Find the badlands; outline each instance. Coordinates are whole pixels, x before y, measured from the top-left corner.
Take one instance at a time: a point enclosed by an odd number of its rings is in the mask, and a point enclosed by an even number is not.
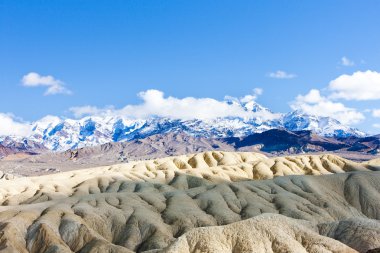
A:
[[[306,155],[279,157],[271,157],[251,152],[231,152],[211,151],[196,154],[125,163],[87,169],[76,170],[34,177],[20,177],[0,172],[0,253],[18,252],[23,253],[63,253],[176,252],[184,253],[201,252],[380,252],[380,159],[366,162],[355,162],[333,155]]]

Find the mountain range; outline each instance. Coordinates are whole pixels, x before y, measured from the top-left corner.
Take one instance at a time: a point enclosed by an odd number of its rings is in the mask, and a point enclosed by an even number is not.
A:
[[[320,136],[342,138],[351,137],[364,137],[366,134],[354,128],[342,124],[338,121],[330,117],[323,117],[312,115],[296,110],[286,114],[276,114],[254,101],[225,101],[226,103],[236,103],[248,112],[253,112],[254,117],[249,118],[239,117],[228,117],[212,119],[174,119],[158,117],[152,117],[148,119],[132,119],[125,116],[117,115],[87,116],[80,119],[65,119],[53,116],[49,116],[30,124],[31,130],[27,136],[0,136],[0,153],[4,154],[11,153],[18,150],[22,152],[39,152],[44,150],[59,151],[99,145],[111,142],[118,142],[135,140],[158,134],[175,133],[184,133],[193,137],[214,138],[242,137],[274,129],[281,129],[289,131],[303,131],[308,130]]]

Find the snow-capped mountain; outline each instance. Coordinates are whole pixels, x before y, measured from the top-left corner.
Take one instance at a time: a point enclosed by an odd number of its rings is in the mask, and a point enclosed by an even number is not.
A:
[[[357,129],[341,124],[339,121],[330,117],[323,117],[312,115],[310,115],[298,110],[294,111],[284,115],[282,119],[282,123],[284,128],[291,131],[310,130],[319,135],[329,137],[344,137],[355,136],[362,137],[366,134]]]
[[[365,134],[355,129],[343,125],[337,120],[327,117],[320,117],[303,113],[298,111],[294,111],[284,115],[280,114],[275,114],[268,109],[253,101],[248,101],[244,102],[235,100],[226,100],[226,103],[236,103],[246,111],[253,112],[255,116],[250,118],[236,117],[229,117],[213,119],[202,119],[184,120],[155,117],[148,119],[132,119],[121,116],[88,116],[78,120],[70,119],[64,119],[52,116],[48,116],[38,121],[32,123],[32,130],[30,135],[22,138],[17,136],[13,137],[0,138],[0,145],[5,140],[11,139],[18,142],[39,144],[53,151],[61,151],[88,146],[93,146],[110,142],[115,142],[132,140],[149,136],[156,134],[162,134],[172,132],[182,132],[194,136],[210,137],[214,138],[225,137],[239,137],[262,132],[272,129],[282,128],[293,131],[304,130],[311,130],[316,133],[323,136],[335,136],[339,137],[356,136],[362,136]]]

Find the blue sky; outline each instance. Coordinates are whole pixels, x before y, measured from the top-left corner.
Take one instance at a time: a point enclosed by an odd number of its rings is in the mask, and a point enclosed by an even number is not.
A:
[[[46,115],[73,116],[68,108],[91,105],[101,108],[111,105],[118,108],[142,102],[137,93],[151,89],[161,90],[167,96],[223,99],[226,95],[240,97],[252,93],[254,88],[261,88],[264,92],[256,98],[258,102],[276,112],[289,112],[292,105],[305,110],[324,111],[313,105],[322,101],[331,111],[326,113],[333,115],[338,103],[362,115],[350,114],[354,119],[349,124],[370,132],[380,132],[376,124],[380,123],[380,110],[377,114],[373,109],[380,109],[380,95],[376,96],[380,83],[377,74],[380,70],[380,34],[377,29],[380,22],[380,1],[374,1],[216,1],[203,0],[195,1],[123,1],[17,0],[0,0],[0,80],[1,88],[0,113],[10,113],[27,121],[36,120]],[[359,81],[368,92],[360,97],[351,97],[347,95],[351,90],[341,86],[341,81],[346,81],[356,87]],[[41,84],[34,80],[21,80],[30,72],[38,73],[40,78],[50,75],[54,79]],[[47,93],[47,88],[64,86],[68,92]],[[273,78],[277,71],[285,71],[291,78]],[[335,87],[330,82],[345,74],[349,76],[349,80],[338,80]],[[319,92],[320,98],[314,91],[307,95],[313,88]],[[368,94],[373,88],[376,94],[372,96]]]

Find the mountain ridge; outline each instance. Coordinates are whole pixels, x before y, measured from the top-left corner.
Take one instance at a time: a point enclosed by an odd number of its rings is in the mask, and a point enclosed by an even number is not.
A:
[[[362,137],[366,134],[354,128],[352,128],[344,125],[332,118],[306,114],[300,111],[295,111],[285,114],[275,114],[268,109],[253,101],[248,101],[244,103],[240,101],[226,101],[226,103],[238,103],[246,112],[253,112],[256,116],[252,118],[236,117],[228,117],[212,119],[191,119],[183,120],[158,117],[154,117],[147,119],[133,119],[119,115],[91,116],[87,116],[80,119],[62,119],[57,117],[49,116],[42,119],[31,124],[31,133],[27,136],[23,137],[19,136],[7,136],[0,139],[0,144],[3,144],[5,140],[13,140],[14,143],[33,143],[33,145],[40,145],[44,148],[54,151],[63,151],[77,148],[100,145],[110,142],[118,142],[135,140],[158,134],[165,134],[171,132],[178,133],[183,132],[194,137],[216,138],[241,137],[263,132],[274,129],[282,129],[292,131],[297,131],[310,130],[321,136],[328,137],[347,137],[351,136]]]

